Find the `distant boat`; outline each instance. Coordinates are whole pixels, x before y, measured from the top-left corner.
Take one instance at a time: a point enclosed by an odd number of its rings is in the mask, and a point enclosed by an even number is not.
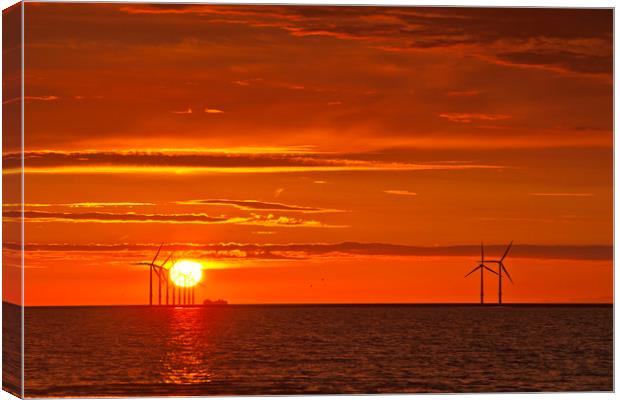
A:
[[[206,306],[227,306],[228,304],[228,302],[227,301],[222,299],[218,299],[214,301],[207,299],[203,301],[203,305]]]

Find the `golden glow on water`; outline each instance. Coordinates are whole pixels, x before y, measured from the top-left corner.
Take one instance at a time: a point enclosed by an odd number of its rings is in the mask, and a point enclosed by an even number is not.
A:
[[[176,262],[170,270],[170,277],[172,281],[176,286],[185,287],[191,287],[196,285],[202,280],[202,264],[198,262],[190,260],[181,260]]]
[[[200,329],[205,324],[204,315],[199,309],[178,308],[171,310],[169,316],[169,333],[167,346],[161,362],[161,378],[166,384],[185,385],[198,384],[211,382],[212,376],[208,359],[200,349],[207,344],[208,340],[201,336]]]

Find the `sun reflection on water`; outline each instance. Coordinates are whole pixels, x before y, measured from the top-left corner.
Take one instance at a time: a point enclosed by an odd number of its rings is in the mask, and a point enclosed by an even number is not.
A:
[[[200,308],[172,308],[170,312],[170,334],[167,345],[167,350],[162,357],[162,379],[163,383],[180,384],[200,384],[211,382],[213,374],[209,369],[207,361],[199,349],[207,347],[205,343],[200,342],[205,340],[200,333],[203,317]]]

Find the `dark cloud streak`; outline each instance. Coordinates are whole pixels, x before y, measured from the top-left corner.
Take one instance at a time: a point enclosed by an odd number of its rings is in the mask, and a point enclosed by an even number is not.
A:
[[[79,222],[102,223],[190,223],[205,224],[220,223],[244,225],[254,225],[276,227],[301,227],[324,228],[341,228],[346,226],[325,224],[319,221],[285,216],[277,216],[272,214],[262,215],[253,213],[249,216],[228,217],[224,216],[212,216],[200,213],[174,214],[140,214],[131,212],[125,213],[92,212],[86,213],[74,213],[39,211],[24,211],[23,216],[25,222]],[[22,217],[21,211],[3,211],[3,217],[4,221],[20,221]]]
[[[177,243],[167,244],[166,249],[170,251],[189,252],[202,252],[203,256],[219,258],[282,259],[301,259],[316,256],[383,256],[428,257],[442,256],[459,257],[479,257],[480,245],[436,246],[430,247],[375,243],[344,242],[331,244],[320,243],[312,244],[260,244],[226,243],[199,244]],[[613,257],[613,246],[607,245],[547,245],[517,244],[512,247],[510,257],[517,258],[611,261]],[[159,244],[25,244],[26,251],[58,251],[62,252],[79,251],[83,252],[94,251],[149,251],[156,250]],[[486,245],[485,249],[489,257],[498,256],[505,250],[505,244],[499,245]],[[7,242],[5,248],[13,250],[20,250],[20,244]]]
[[[293,205],[289,205],[278,203],[272,203],[253,200],[237,200],[215,199],[206,199],[204,200],[200,200],[178,201],[177,204],[190,205],[212,205],[231,206],[243,210],[254,210],[277,211],[288,211],[311,212],[325,212],[334,211],[336,210],[331,210],[313,207],[308,207]]]
[[[499,166],[458,163],[425,163],[419,164],[408,162],[395,163],[387,160],[368,159],[369,154],[327,154],[261,153],[250,154],[232,153],[184,152],[180,153],[170,152],[116,152],[110,151],[92,152],[35,151],[24,153],[23,157],[26,169],[33,168],[86,167],[96,166],[101,167],[125,166],[140,167],[216,168],[221,169],[234,168],[341,168],[362,169],[366,168],[389,169],[458,169],[481,168],[500,168]],[[21,167],[22,155],[18,153],[3,154],[3,168],[8,169],[16,169]]]
[[[193,222],[208,223],[227,222],[229,219],[225,217],[215,217],[204,214],[146,214],[124,213],[109,213],[101,212],[79,213],[48,212],[42,211],[25,211],[24,216],[25,220],[56,221],[82,221],[105,222]],[[4,218],[15,219],[21,218],[21,211],[6,211],[2,213]]]
[[[145,14],[194,16],[201,19],[221,23],[244,24],[261,28],[280,28],[295,36],[321,36],[365,42],[370,46],[398,51],[445,49],[459,49],[471,55],[483,55],[487,61],[512,66],[527,66],[574,73],[611,75],[612,61],[612,37],[613,15],[611,9],[506,8],[410,7],[284,6],[225,6],[191,5],[172,7],[160,5],[131,5],[120,7],[121,12],[136,15]],[[516,47],[525,47],[527,51],[511,53]]]

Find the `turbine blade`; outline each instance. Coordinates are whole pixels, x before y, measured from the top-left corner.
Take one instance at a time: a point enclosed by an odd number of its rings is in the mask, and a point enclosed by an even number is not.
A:
[[[171,259],[173,253],[172,251],[161,265],[162,268],[165,268],[166,263]]]
[[[513,280],[511,279],[510,275],[505,267],[503,263],[500,263],[500,268],[502,268],[502,269],[505,273],[508,278],[509,278],[510,282],[514,284]]]
[[[466,277],[470,275],[474,272],[481,268],[481,266],[477,266],[466,275],[464,276]]]
[[[499,274],[495,271],[491,269],[486,266],[483,266],[485,269],[492,273],[496,275],[497,275]]]
[[[504,260],[504,259],[507,255],[509,251],[510,250],[513,243],[513,241],[511,241],[508,246],[505,252],[502,257],[501,256],[500,262]]]
[[[483,242],[481,242],[481,263],[484,263],[484,257]]]
[[[157,251],[155,256],[151,263],[152,264],[154,264],[162,248],[164,243],[162,242],[160,246]]]

